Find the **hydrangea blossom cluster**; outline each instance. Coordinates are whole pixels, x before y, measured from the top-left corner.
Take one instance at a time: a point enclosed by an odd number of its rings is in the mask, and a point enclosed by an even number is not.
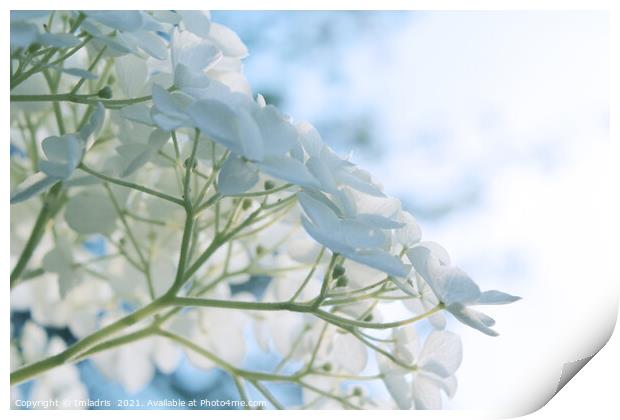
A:
[[[184,356],[201,369],[219,368],[231,374],[243,400],[249,388],[262,395],[276,408],[285,408],[268,389],[273,382],[292,382],[302,389],[301,408],[442,408],[442,393],[451,398],[456,390],[455,374],[463,355],[459,336],[446,330],[445,314],[488,335],[495,335],[493,319],[470,306],[511,303],[519,298],[494,290],[481,292],[475,282],[452,264],[446,251],[435,242],[423,241],[415,218],[368,173],[330,148],[311,124],[296,121],[252,92],[241,65],[249,50],[231,29],[212,21],[207,11],[89,11],[81,12],[11,12],[11,195],[12,309],[30,312],[31,319],[12,340],[12,385],[34,378],[42,396],[57,392],[85,395],[72,363],[88,358],[131,393],[148,385],[156,371],[173,373]],[[249,351],[276,352],[282,360],[269,371],[255,371],[245,361]],[[235,284],[251,284],[258,275],[271,278],[264,293],[233,292]],[[67,348],[57,337],[48,338],[42,327],[68,328],[78,341]],[[410,318],[394,319],[394,305],[408,309]],[[434,332],[421,334],[415,326],[428,320]],[[248,328],[259,349],[248,342]]]

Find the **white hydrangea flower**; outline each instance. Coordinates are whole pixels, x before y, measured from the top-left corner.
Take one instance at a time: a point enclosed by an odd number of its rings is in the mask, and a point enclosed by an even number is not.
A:
[[[78,400],[82,401],[88,398],[87,388],[81,383],[78,368],[70,365],[64,365],[52,372],[48,372],[37,378],[32,387],[29,399],[43,401],[48,400],[71,401]],[[20,338],[21,358],[24,363],[30,363],[41,359],[46,356],[54,355],[64,350],[66,346],[62,339],[55,337],[49,338],[45,330],[32,321],[27,321],[22,329]],[[81,408],[73,405],[68,408]],[[61,406],[52,408],[65,408]]]
[[[476,305],[490,305],[505,304],[513,302],[521,298],[500,291],[492,290],[481,292],[478,286],[462,271],[441,261],[440,257],[429,246],[419,245],[408,250],[407,254],[417,272],[421,275],[432,290],[437,298],[453,316],[463,323],[488,335],[498,335],[498,333],[490,328],[495,324],[494,320],[490,317],[469,307]]]
[[[350,259],[381,270],[387,274],[397,277],[405,277],[411,268],[388,251],[391,247],[389,243],[391,236],[384,232],[402,225],[380,215],[364,214],[353,214],[340,207],[323,195],[317,194],[299,193],[299,201],[307,217],[302,215],[302,225],[314,239],[336,252]]]
[[[414,327],[408,326],[395,331],[394,336],[395,341],[393,355],[405,363],[416,366],[409,381],[406,370],[381,356],[378,361],[387,390],[392,396],[400,409],[410,409],[413,403],[416,409],[440,409],[442,404],[440,390],[444,391],[448,397],[452,397],[456,389],[456,380],[453,373],[458,369],[462,359],[462,347],[460,339],[456,334],[445,331],[434,331],[426,339],[421,349]]]
[[[461,340],[445,329],[444,308],[464,323],[492,336],[493,320],[470,306],[509,303],[519,298],[494,290],[483,292],[467,275],[451,265],[450,257],[440,245],[423,240],[416,219],[367,172],[334,152],[310,123],[296,121],[252,91],[243,73],[242,61],[249,51],[233,30],[212,21],[208,11],[61,11],[62,19],[50,19],[48,12],[11,12],[11,58],[12,72],[11,143],[29,153],[12,153],[12,203],[19,203],[11,217],[12,264],[20,266],[11,277],[11,309],[30,312],[31,320],[24,326],[19,346],[12,347],[14,368],[62,352],[66,345],[56,337],[49,339],[40,325],[68,329],[85,348],[124,336],[129,342],[90,355],[101,371],[132,394],[142,390],[157,372],[173,373],[184,351],[191,363],[205,369],[219,367],[258,387],[257,381],[289,379],[301,388],[304,408],[385,408],[394,404],[375,395],[374,386],[360,387],[361,380],[382,381],[398,408],[434,409],[442,407],[442,392],[451,398],[456,389],[455,373],[461,361]],[[86,398],[75,367],[67,365],[39,376],[32,393],[38,398]],[[244,370],[251,334],[263,351],[276,353],[282,358],[272,374]],[[412,322],[427,318],[435,328],[420,347]],[[231,293],[252,283],[256,276],[270,278],[264,293]],[[416,317],[395,321],[387,308],[397,299]],[[33,230],[29,222],[48,211],[50,204],[59,206]],[[57,86],[46,86],[42,69],[59,75]],[[37,116],[36,130],[24,130],[22,120],[31,114]],[[84,246],[97,237],[103,249],[87,252]],[[24,254],[12,251],[31,247],[37,233],[43,238]],[[56,33],[62,22],[71,25],[71,32]],[[38,28],[49,19],[55,23],[43,33]],[[43,193],[43,205],[30,198]],[[54,114],[44,103],[54,100]],[[39,135],[43,154],[37,159]],[[117,329],[101,330],[115,321]],[[69,50],[70,58],[54,59]],[[52,54],[41,54],[41,44]]]

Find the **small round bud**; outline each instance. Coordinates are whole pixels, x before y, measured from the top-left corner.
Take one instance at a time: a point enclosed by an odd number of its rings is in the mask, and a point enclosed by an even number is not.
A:
[[[373,316],[372,314],[368,314],[364,319],[365,322],[369,322],[373,320]]]
[[[327,362],[322,367],[323,371],[328,372],[330,372],[332,370],[332,366],[331,363]]]
[[[242,210],[246,210],[250,208],[252,204],[252,200],[248,198],[245,198],[242,202]]]
[[[112,96],[112,90],[110,86],[104,86],[97,94],[97,96],[104,99],[110,99]]]
[[[265,252],[265,248],[261,245],[257,245],[256,248],[256,253],[257,255],[261,255]]]
[[[40,43],[36,43],[36,42],[32,44],[28,47],[28,52],[31,53],[35,52],[40,49],[42,45]]]
[[[190,166],[192,170],[196,168],[197,166],[197,161],[190,158],[186,158],[184,162],[184,168],[189,170]]]
[[[266,190],[270,190],[274,188],[275,186],[274,182],[270,180],[268,180],[264,182],[264,189]]]
[[[363,391],[362,388],[355,386],[352,391],[352,395],[356,397],[359,397],[363,395]]]
[[[343,275],[341,275],[341,276],[337,278],[336,285],[336,287],[346,287],[348,283],[348,279],[347,276]]]
[[[343,275],[344,275],[345,271],[346,271],[344,267],[342,265],[338,264],[336,264],[333,269],[332,273],[332,277],[335,278],[337,278]]]

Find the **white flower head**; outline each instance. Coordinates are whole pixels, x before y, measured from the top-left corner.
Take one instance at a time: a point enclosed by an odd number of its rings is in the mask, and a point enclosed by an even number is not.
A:
[[[481,292],[477,284],[460,269],[443,263],[435,252],[428,246],[420,245],[407,250],[407,254],[416,271],[423,278],[433,291],[438,300],[444,305],[446,310],[456,317],[459,321],[488,335],[494,336],[499,334],[491,328],[495,323],[492,318],[469,307],[476,305],[494,305],[511,303],[521,298],[494,290]]]

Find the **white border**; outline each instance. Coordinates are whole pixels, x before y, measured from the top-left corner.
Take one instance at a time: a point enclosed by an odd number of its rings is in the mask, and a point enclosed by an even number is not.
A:
[[[54,2],[35,0],[3,2],[4,12],[1,16],[3,29],[2,56],[7,57],[9,53],[9,9],[77,9],[81,8],[132,9],[166,8],[172,6],[179,9],[268,10],[348,10],[353,8],[364,10],[610,10],[612,40],[610,44],[611,70],[611,137],[609,200],[610,215],[620,215],[618,179],[620,179],[619,156],[619,83],[620,67],[619,63],[620,47],[618,40],[620,15],[618,1],[602,0],[581,1],[577,0],[521,0],[517,1],[485,0],[470,1],[458,0],[392,0],[351,2],[328,0],[301,1],[289,2],[266,0],[260,2],[252,1],[198,1],[176,0],[172,2],[157,2],[141,0],[131,2],[115,0],[88,2],[71,0]],[[620,351],[620,339],[616,333],[602,350],[548,405],[526,417],[531,419],[576,418],[613,418],[618,413],[617,388],[616,378],[620,372],[618,358]],[[6,345],[1,347],[4,376],[0,392],[3,410],[7,411],[10,418],[52,417],[73,418],[86,415],[109,417],[110,413],[105,411],[75,412],[28,412],[8,410],[9,394],[9,351]],[[488,413],[471,411],[417,412],[336,412],[321,412],[321,416],[342,418],[348,416],[367,418],[387,415],[399,418],[410,418],[413,414],[417,418],[453,418],[476,419],[488,418]],[[0,185],[0,196],[6,199],[1,215],[5,234],[1,243],[0,258],[5,273],[9,273],[9,181],[8,176]],[[260,418],[293,415],[308,418],[316,414],[312,412],[251,412],[233,411],[208,414],[200,412],[174,411],[174,416],[195,416],[214,415],[235,418],[249,415]],[[9,107],[8,90],[9,71],[6,63],[0,71],[5,82],[5,90],[2,113],[4,132],[4,147],[8,147]],[[145,415],[161,418],[169,417],[167,412],[159,411],[134,413],[130,411],[120,411],[112,414],[121,418],[132,418]],[[7,316],[1,324],[2,336],[9,339],[9,294],[4,292],[2,306]],[[6,152],[0,154],[4,175],[8,174],[9,156]],[[617,216],[610,218],[609,229],[617,234],[620,230]],[[618,248],[616,242],[607,246]],[[615,282],[619,279],[609,279]]]

